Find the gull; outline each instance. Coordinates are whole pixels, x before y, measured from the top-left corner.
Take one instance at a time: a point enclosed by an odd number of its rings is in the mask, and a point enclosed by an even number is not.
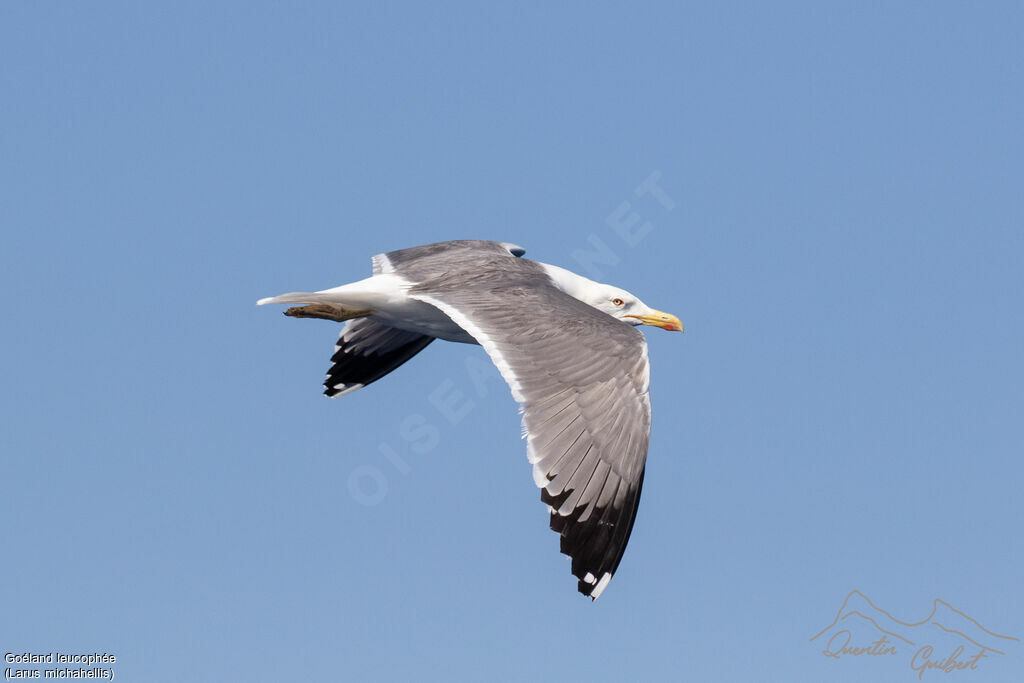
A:
[[[651,426],[648,349],[640,324],[681,332],[684,328],[676,316],[653,309],[625,290],[590,280],[563,268],[522,258],[526,250],[512,243],[478,240],[456,240],[403,249],[372,257],[372,277],[318,292],[295,292],[258,300],[258,304],[304,304],[287,310],[286,316],[344,321],[325,383],[325,395],[334,398],[356,391],[396,369],[436,339],[481,345],[500,372],[520,406],[528,459],[533,467],[533,477],[550,512],[550,528],[560,534],[560,551],[568,556],[581,593],[595,600],[602,594],[619,565],[631,533],[641,494]]]

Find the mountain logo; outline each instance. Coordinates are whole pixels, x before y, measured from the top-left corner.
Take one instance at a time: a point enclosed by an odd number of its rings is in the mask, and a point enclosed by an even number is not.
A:
[[[915,622],[901,621],[877,606],[863,593],[854,589],[845,598],[832,623],[810,638],[819,647],[822,655],[832,659],[863,657],[906,660],[921,680],[927,671],[948,673],[979,670],[986,658],[1003,656],[1021,642],[1019,638],[1000,634],[985,628],[976,620],[941,599],[934,599],[931,612],[925,619]]]

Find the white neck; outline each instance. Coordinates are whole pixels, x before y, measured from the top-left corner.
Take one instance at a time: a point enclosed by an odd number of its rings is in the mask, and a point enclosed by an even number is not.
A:
[[[601,284],[560,267],[538,262],[545,270],[556,286],[564,292],[584,302],[593,297],[594,291],[601,287]]]

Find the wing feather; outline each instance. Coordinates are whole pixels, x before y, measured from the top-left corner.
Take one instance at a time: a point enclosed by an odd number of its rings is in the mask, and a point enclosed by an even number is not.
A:
[[[650,418],[647,351],[643,335],[634,328],[571,297],[552,286],[537,286],[535,274],[533,280],[490,282],[464,281],[451,274],[412,288],[409,295],[437,307],[482,344],[510,386],[514,397],[520,402],[530,461],[534,464],[534,478],[541,491],[541,499],[552,508],[550,527],[561,535],[560,550],[570,556],[580,592],[597,599],[617,569],[630,536],[639,501],[649,440]]]
[[[335,398],[352,392],[373,382],[394,370],[425,348],[435,338],[393,328],[370,318],[358,318],[346,322],[339,337],[324,384],[326,396]]]

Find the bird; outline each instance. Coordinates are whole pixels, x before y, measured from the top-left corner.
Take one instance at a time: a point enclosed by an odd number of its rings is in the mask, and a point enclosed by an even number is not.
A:
[[[560,552],[569,556],[579,592],[595,601],[602,594],[618,567],[631,534],[641,494],[650,435],[649,363],[646,339],[637,328],[642,325],[682,332],[683,326],[677,316],[653,309],[624,289],[596,282],[560,267],[523,258],[526,250],[513,243],[481,240],[452,240],[392,251],[372,257],[372,277],[317,292],[294,292],[258,300],[258,304],[303,304],[284,311],[291,317],[344,321],[324,386],[326,396],[337,398],[367,386],[401,366],[436,339],[482,345],[520,405],[523,432],[535,482],[550,513],[550,528],[560,535]]]

